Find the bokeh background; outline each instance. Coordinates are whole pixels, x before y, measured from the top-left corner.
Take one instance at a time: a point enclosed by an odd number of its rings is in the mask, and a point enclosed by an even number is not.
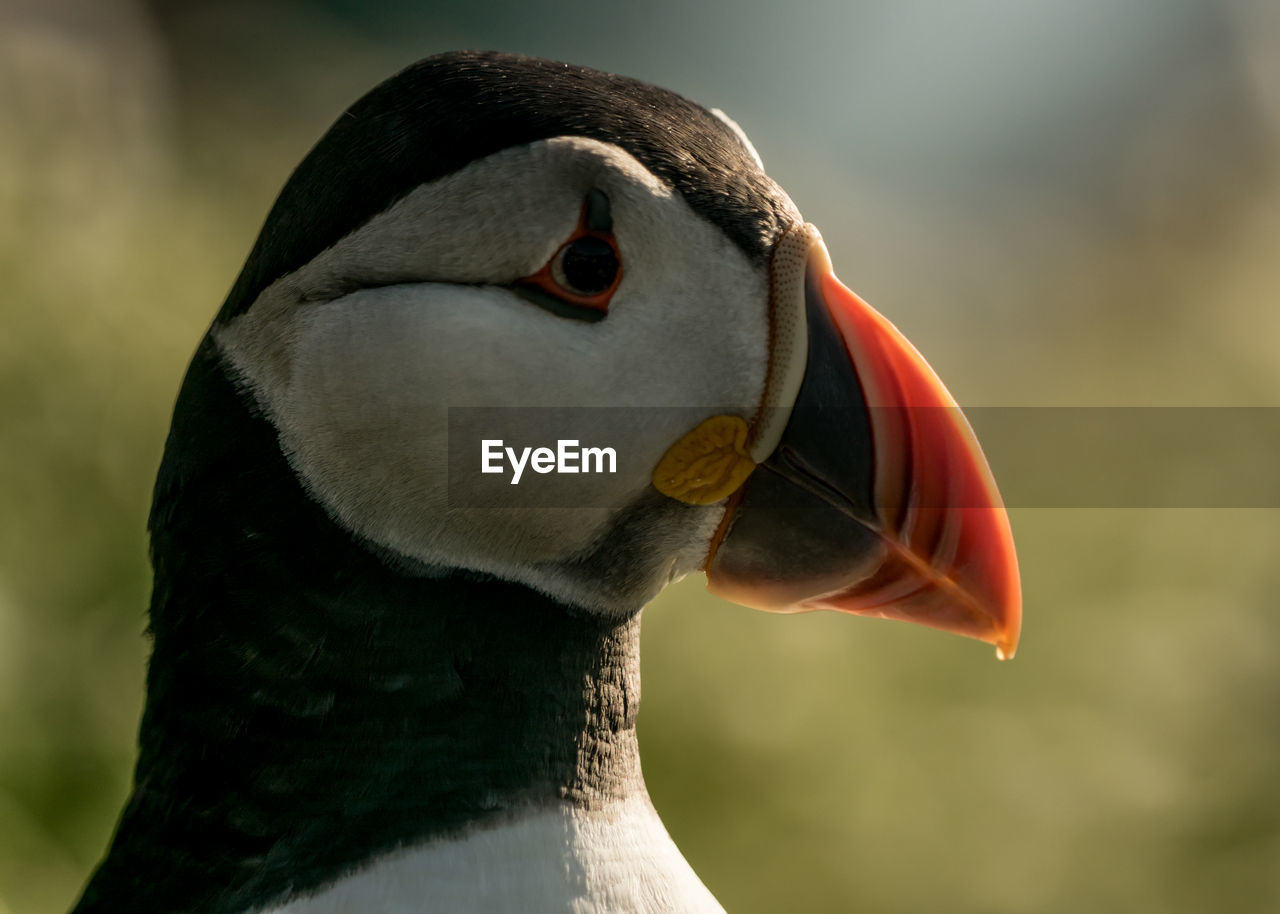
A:
[[[752,136],[770,171],[825,234],[842,278],[887,313],[928,356],[963,406],[1280,406],[1280,6],[1267,0],[863,0],[435,3],[386,0],[0,0],[0,913],[66,910],[104,847],[127,790],[142,692],[149,579],[144,528],[151,484],[180,376],[288,171],[340,111],[375,82],[421,55],[458,47],[500,48],[559,58],[648,79],[730,112]],[[731,912],[1275,912],[1280,906],[1280,511],[1273,508],[1089,507],[1017,507],[1012,514],[1025,577],[1026,629],[1020,657],[1002,665],[982,646],[913,627],[830,616],[772,617],[720,603],[686,580],[645,612],[642,744],[650,790],[678,844]],[[1157,474],[1159,453],[1134,456]]]

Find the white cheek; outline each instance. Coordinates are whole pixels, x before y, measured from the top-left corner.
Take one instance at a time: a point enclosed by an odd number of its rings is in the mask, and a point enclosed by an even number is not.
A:
[[[644,385],[632,385],[632,399],[645,396],[652,405],[739,410],[747,417],[757,405],[763,388],[768,356],[768,291],[765,271],[753,267],[725,235],[690,212],[681,200],[672,200],[663,208],[650,207],[637,213],[623,255],[635,281],[620,288],[608,321],[610,334],[617,334],[608,356],[631,378],[645,378]],[[660,241],[672,233],[673,225],[681,227],[675,243]],[[631,402],[623,391],[615,391],[626,402]]]
[[[544,406],[557,401],[556,384],[538,384],[548,378],[548,360],[525,358],[530,348],[536,352],[540,319],[560,320],[530,307],[511,309],[512,295],[501,288],[410,285],[360,291],[334,302],[297,308],[291,384],[275,398],[275,420],[292,463],[313,493],[357,533],[400,552],[431,563],[475,566],[476,557],[494,553],[516,562],[553,560],[584,548],[615,506],[626,503],[648,480],[604,475],[590,477],[585,491],[566,494],[564,503],[596,506],[557,512],[473,510],[479,496],[468,489],[466,478],[449,483],[449,407]],[[495,433],[483,427],[484,412],[465,412],[452,431],[479,442]]]
[[[278,429],[283,450],[311,493],[348,528],[369,540],[426,563],[491,572],[588,604],[603,602],[577,568],[621,514],[651,492],[651,472],[668,447],[708,415],[729,409],[748,418],[761,401],[768,358],[768,292],[766,270],[753,266],[727,238],[622,152],[590,142],[554,140],[530,150],[524,184],[538,184],[548,161],[603,190],[611,201],[625,274],[605,320],[593,323],[555,316],[502,287],[425,281],[374,285],[330,301],[314,301],[316,290],[340,287],[348,271],[383,257],[377,269],[387,276],[433,276],[430,266],[389,258],[395,249],[421,256],[419,219],[448,210],[431,202],[429,186],[265,292],[249,311],[214,332],[224,354]],[[477,509],[491,480],[449,474],[450,435],[479,456],[481,441],[495,436],[482,413],[465,407],[596,407],[577,416],[582,443],[617,450],[619,472],[540,480],[546,511],[523,507]],[[682,513],[651,527],[642,559],[651,566],[642,589],[697,566],[723,506]],[[450,228],[455,248],[509,245],[505,255],[526,272],[547,250],[517,253],[524,228],[505,237],[482,219],[469,238],[465,221]],[[525,226],[543,224],[540,237],[564,232],[536,208],[509,217]],[[570,155],[591,157],[586,178],[546,151],[564,146]],[[519,435],[536,442],[546,414],[531,408]],[[571,183],[543,195],[577,204],[582,190]],[[520,272],[493,277],[493,282],[511,282]]]
[[[739,276],[718,277],[725,301],[708,303],[702,286],[675,279],[692,265],[680,262],[661,271],[639,259],[634,275],[658,277],[647,286],[636,280],[607,320],[592,324],[553,316],[500,288],[418,284],[361,290],[333,302],[297,305],[275,316],[273,333],[287,340],[288,383],[275,386],[265,398],[291,462],[308,487],[347,527],[373,541],[425,562],[509,573],[532,563],[563,560],[589,547],[615,514],[650,487],[650,473],[667,448],[709,411],[750,405],[761,384],[764,345],[741,328],[759,326],[731,309],[760,310],[760,280],[744,265]],[[585,444],[616,449],[624,472],[536,479],[541,503],[559,506],[554,511],[474,509],[494,492],[477,476],[449,479],[450,432],[479,453],[482,441],[511,433],[511,413],[504,410],[504,431],[494,432],[484,411],[474,407],[532,407],[515,438],[537,441],[546,407],[595,407],[572,414],[570,435]],[[244,349],[228,331],[224,346],[233,356]],[[242,358],[240,369],[251,378],[263,372]],[[690,260],[703,260],[708,251],[693,251]],[[743,339],[730,346],[735,329]]]

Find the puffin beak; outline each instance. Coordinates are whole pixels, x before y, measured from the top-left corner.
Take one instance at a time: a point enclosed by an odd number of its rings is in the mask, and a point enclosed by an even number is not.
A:
[[[779,244],[772,267],[775,291],[792,275],[797,299],[802,293],[808,348],[799,390],[776,444],[734,494],[705,564],[711,591],[733,602],[769,611],[796,612],[823,609],[914,622],[995,644],[1000,659],[1012,658],[1018,644],[1021,616],[1020,578],[1008,517],[985,458],[965,417],[931,368],[902,333],[838,280],[817,230],[805,226],[803,246],[790,259],[803,258],[802,281],[798,263],[780,264]]]

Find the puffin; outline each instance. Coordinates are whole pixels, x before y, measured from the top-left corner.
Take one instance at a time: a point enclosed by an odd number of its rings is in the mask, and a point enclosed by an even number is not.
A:
[[[644,787],[637,736],[640,612],[670,581],[702,572],[713,594],[772,612],[833,611],[914,622],[981,640],[1011,658],[1020,635],[1020,583],[1008,516],[975,435],[942,383],[900,331],[838,280],[820,234],[765,171],[745,132],[725,114],[638,80],[562,63],[494,51],[429,56],[376,86],[339,117],[288,178],[228,296],[194,353],[177,398],[148,517],[154,578],[147,630],[153,642],[133,786],[108,848],[73,910],[276,914],[524,912],[721,912],[668,834]]]

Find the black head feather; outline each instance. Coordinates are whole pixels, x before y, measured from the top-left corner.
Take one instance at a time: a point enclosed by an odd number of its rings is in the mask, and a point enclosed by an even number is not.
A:
[[[503,149],[557,136],[580,136],[618,145],[678,191],[696,212],[720,228],[754,263],[763,263],[777,236],[796,217],[788,199],[762,171],[731,129],[708,110],[672,92],[633,79],[552,61],[496,52],[457,52],[426,58],[378,85],[341,115],[289,178],[268,216],[256,245],[217,319],[225,321],[247,309],[266,285],[299,267],[414,189]]]

